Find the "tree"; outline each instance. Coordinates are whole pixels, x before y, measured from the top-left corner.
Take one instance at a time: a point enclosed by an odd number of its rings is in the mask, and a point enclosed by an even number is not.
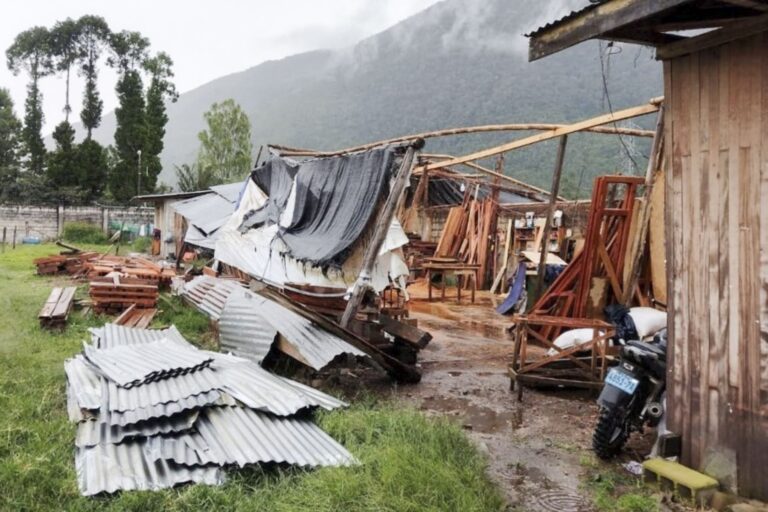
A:
[[[229,182],[243,179],[251,168],[252,152],[251,131],[250,122],[246,114],[234,100],[228,99],[221,103],[214,103],[204,117],[208,128],[197,135],[201,143],[196,164],[199,168],[209,170],[222,182]]]
[[[146,172],[142,177],[142,187],[149,191],[153,191],[156,186],[158,177],[163,168],[159,158],[163,148],[163,141],[165,133],[165,127],[168,121],[165,103],[167,99],[174,103],[179,97],[174,85],[170,80],[173,76],[172,68],[173,62],[166,53],[160,52],[155,57],[148,59],[144,62],[144,68],[151,77],[146,96],[146,113],[145,117],[146,131],[146,139],[142,156],[145,161],[143,168]]]
[[[85,88],[83,98],[83,107],[80,114],[81,120],[87,132],[86,141],[91,139],[92,131],[100,125],[103,108],[103,102],[100,98],[97,87],[98,71],[98,62],[102,52],[109,41],[111,33],[107,23],[101,16],[85,15],[78,19],[79,35],[78,59],[80,64],[80,73],[85,79]]]
[[[76,170],[76,145],[74,144],[75,132],[70,123],[64,121],[55,128],[52,136],[56,144],[56,149],[48,154],[47,176],[52,186],[56,188],[65,187],[74,187],[78,185],[78,178]]]
[[[175,166],[178,186],[182,192],[187,192],[204,190],[212,186],[223,183],[212,171],[211,167],[203,168],[196,164],[189,165],[183,164],[180,166]]]
[[[13,102],[8,89],[0,88],[0,202],[5,202],[18,197],[19,192],[18,185],[20,140],[22,124],[16,116],[13,109]]]
[[[27,30],[17,35],[13,43],[6,52],[8,68],[16,75],[23,69],[29,74],[30,80],[27,90],[22,138],[25,152],[28,156],[26,164],[28,170],[34,174],[33,179],[42,177],[44,172],[45,158],[46,152],[41,133],[44,118],[42,108],[42,95],[39,88],[39,80],[53,72],[53,67],[50,48],[50,33],[46,28],[37,26]]]
[[[68,117],[71,112],[70,99],[70,73],[72,65],[74,65],[79,56],[80,38],[80,25],[69,17],[64,22],[60,21],[56,23],[50,33],[50,48],[54,66],[56,71],[65,73],[65,104],[64,108],[65,118],[65,122],[68,122]]]
[[[83,195],[84,200],[91,201],[100,197],[104,190],[108,167],[107,152],[100,144],[91,138],[88,138],[78,146],[76,154],[77,183]]]
[[[137,32],[124,31],[110,36],[110,47],[112,54],[108,60],[109,65],[117,69],[119,76],[116,88],[119,104],[115,111],[117,124],[114,138],[117,160],[110,172],[109,187],[112,197],[118,202],[127,202],[132,196],[140,194],[142,190],[146,190],[143,184],[139,183],[142,164],[141,155],[146,138],[145,109],[142,79],[137,67],[145,61],[149,41]]]

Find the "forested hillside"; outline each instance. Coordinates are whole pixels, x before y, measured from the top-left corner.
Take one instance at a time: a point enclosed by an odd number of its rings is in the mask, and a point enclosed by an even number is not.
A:
[[[534,63],[527,63],[527,40],[522,34],[580,4],[550,0],[445,0],[381,33],[343,50],[320,50],[265,63],[219,79],[181,95],[178,102],[169,106],[162,179],[174,183],[173,165],[194,161],[198,145],[196,133],[203,128],[202,114],[214,102],[233,97],[249,115],[253,126],[254,148],[267,142],[319,149],[333,149],[414,132],[478,124],[526,122],[570,122],[609,111],[608,97],[614,110],[645,102],[662,92],[661,69],[649,50],[633,46],[601,48],[595,43],[584,44]],[[585,195],[594,174],[630,169],[627,149],[642,168],[648,144],[626,140],[623,146],[616,136],[580,134],[570,137],[563,188],[567,195]],[[505,172],[539,185],[548,183],[555,154],[554,144],[545,144],[507,155]],[[524,134],[496,134],[429,141],[428,152],[459,154],[506,141]],[[107,143],[114,131],[114,116],[108,116],[96,136]],[[652,127],[652,118],[637,121],[645,127]],[[604,88],[604,73],[609,93],[607,99]]]

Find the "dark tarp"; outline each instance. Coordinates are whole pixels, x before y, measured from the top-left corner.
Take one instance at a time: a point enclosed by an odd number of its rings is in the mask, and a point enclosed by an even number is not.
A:
[[[260,208],[247,213],[240,228],[242,233],[251,228],[258,227],[265,223],[278,223],[280,214],[288,202],[294,178],[298,170],[298,166],[281,158],[274,157],[252,172],[251,177],[255,183],[269,198],[265,204]]]
[[[430,177],[428,187],[428,198],[429,206],[439,206],[458,205],[463,203],[464,192],[461,189],[461,181],[446,178]],[[499,190],[499,204],[507,204],[533,202],[537,202],[536,200],[505,190]],[[477,196],[481,200],[488,198],[492,195],[492,187],[481,183]],[[471,183],[468,186],[474,198],[475,184]],[[411,187],[415,191],[417,184]]]
[[[323,267],[341,267],[346,258],[352,245],[360,238],[367,226],[383,193],[387,190],[395,162],[395,154],[393,148],[381,148],[362,153],[310,160],[300,163],[295,167],[276,156],[252,174],[253,179],[269,196],[267,204],[247,217],[240,230],[266,222],[276,222],[285,206],[290,192],[290,173],[293,169],[296,192],[293,215],[290,225],[279,229],[278,234],[288,248],[287,253],[294,259]]]

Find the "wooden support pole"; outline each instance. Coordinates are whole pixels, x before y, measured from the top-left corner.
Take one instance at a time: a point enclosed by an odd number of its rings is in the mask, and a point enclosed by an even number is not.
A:
[[[557,197],[559,193],[559,189],[562,172],[567,141],[567,135],[563,135],[560,139],[552,181],[552,185],[547,213],[540,249],[540,258],[537,272],[536,291],[537,298],[543,292],[544,277],[550,234],[557,202]]]
[[[407,149],[386,201],[378,217],[371,241],[365,251],[360,271],[351,296],[344,311],[340,324],[343,328],[347,328],[351,320],[355,315],[361,303],[366,290],[370,286],[371,274],[375,262],[401,200],[406,187],[408,185],[414,161],[415,152],[424,145],[423,139],[420,144],[416,143]]]
[[[498,146],[467,155],[443,162],[428,164],[426,168],[431,169],[460,164],[491,157],[495,155],[517,149],[572,133],[584,131],[590,128],[640,116],[655,112],[659,110],[660,99],[655,99],[647,104],[599,116],[538,134],[520,139]]]
[[[7,231],[7,227],[3,227],[2,244],[2,252],[5,252],[6,239]]]
[[[653,141],[645,179],[644,201],[638,218],[640,225],[640,232],[637,238],[637,245],[632,249],[628,280],[624,288],[621,301],[625,306],[629,305],[639,276],[641,259],[645,249],[646,240],[648,235],[650,214],[650,201],[655,174],[662,159],[664,128],[664,111],[663,104],[657,116],[656,133]]]
[[[16,246],[17,228],[18,227],[14,226],[13,233],[13,238],[12,249],[14,249],[15,251]]]

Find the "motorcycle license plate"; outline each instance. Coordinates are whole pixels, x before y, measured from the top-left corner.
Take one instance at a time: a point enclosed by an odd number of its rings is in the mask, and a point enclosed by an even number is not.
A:
[[[638,380],[622,372],[615,369],[611,369],[606,377],[605,382],[623,391],[628,394],[633,394],[637,387],[639,382]]]

